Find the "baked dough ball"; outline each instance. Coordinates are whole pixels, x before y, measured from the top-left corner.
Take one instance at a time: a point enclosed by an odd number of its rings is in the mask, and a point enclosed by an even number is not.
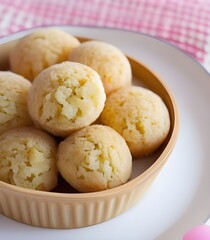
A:
[[[93,69],[79,63],[68,62],[64,62],[53,66],[52,66],[40,73],[34,81],[31,88],[30,88],[28,100],[28,106],[29,112],[36,126],[44,129],[52,133],[52,134],[65,137],[71,133],[93,123],[99,116],[103,109],[105,100],[106,98],[103,86],[99,76]]]
[[[72,51],[69,57],[69,61],[79,62],[88,66],[89,66],[98,72],[100,76],[104,86],[106,94],[108,94],[120,88],[131,84],[132,76],[130,63],[126,57],[119,49],[112,45],[108,43],[97,41],[88,41],[83,43]]]
[[[55,159],[57,147],[55,141],[51,136],[44,132],[33,128],[19,128],[11,130],[5,133],[0,136],[0,180],[11,184],[26,188],[48,191],[52,190],[57,184],[57,169]]]
[[[88,192],[99,191],[115,187],[125,183],[130,178],[132,167],[132,158],[127,145],[123,138],[114,130],[106,126],[100,125],[91,125],[71,135],[59,144],[57,155],[57,163],[58,169],[65,180],[80,192]]]
[[[152,153],[154,151],[161,145],[166,138],[168,134],[170,127],[170,120],[168,111],[163,101],[158,95],[151,91],[147,89],[141,87],[135,86],[125,88],[121,89],[113,93],[108,97],[106,102],[105,107],[101,115],[100,119],[102,123],[111,127],[117,131],[126,141],[133,156],[138,157],[145,156]]]
[[[12,128],[23,126],[33,125],[32,124],[32,122],[29,116],[27,108],[27,99],[28,91],[31,85],[31,83],[23,77],[13,73],[12,72],[0,71],[0,134]]]
[[[50,28],[43,30],[39,30],[32,33],[19,40],[18,42],[11,51],[10,56],[10,66],[12,71],[21,75],[25,77],[31,81],[43,70],[48,67],[54,64],[62,62],[67,60],[69,54],[73,49],[73,48],[77,47],[80,43],[76,38],[65,32],[58,29]]]

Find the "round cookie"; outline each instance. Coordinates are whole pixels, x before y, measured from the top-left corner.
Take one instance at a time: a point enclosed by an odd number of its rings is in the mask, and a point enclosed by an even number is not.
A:
[[[55,140],[51,136],[44,132],[33,128],[28,127],[24,127],[11,130],[5,133],[0,136],[0,180],[11,184],[26,188],[38,190],[49,191],[53,189],[57,184],[57,170],[55,158],[57,148]]]
[[[69,57],[69,61],[79,62],[88,66],[92,68],[97,71],[100,76],[104,86],[106,94],[110,94],[113,91],[125,86],[131,85],[132,75],[130,63],[126,57],[119,49],[112,45],[108,43],[97,41],[88,41],[83,43],[72,51]]]
[[[100,117],[102,123],[111,127],[117,131],[126,141],[133,156],[138,157],[149,155],[159,147],[167,137],[170,127],[170,120],[168,111],[163,101],[158,95],[151,91],[147,89],[141,87],[135,86],[125,88],[121,89],[113,93],[108,97],[103,111]]]
[[[44,129],[55,135],[64,137],[69,135],[69,134],[93,123],[99,116],[103,109],[106,97],[102,83],[98,74],[92,69],[80,63],[68,62],[65,62],[52,66],[46,69],[36,77],[29,92],[28,101],[28,106],[29,112],[36,126]]]
[[[11,72],[4,71],[0,71],[0,134],[8,130],[16,127],[32,125],[32,122],[28,113],[27,106],[27,99],[28,91],[31,85],[31,83],[27,80],[21,76]]]
[[[59,144],[57,155],[57,163],[58,169],[64,179],[76,189],[81,192],[88,192],[99,191],[115,187],[125,183],[130,178],[132,167],[132,158],[127,145],[123,138],[114,130],[106,126],[100,125],[91,125],[71,135]]]
[[[32,81],[41,71],[50,66],[67,60],[69,54],[73,49],[73,48],[77,47],[80,43],[76,38],[69,34],[59,29],[50,28],[43,30],[38,30],[30,34],[19,40],[10,53],[10,67],[12,71],[21,75]]]

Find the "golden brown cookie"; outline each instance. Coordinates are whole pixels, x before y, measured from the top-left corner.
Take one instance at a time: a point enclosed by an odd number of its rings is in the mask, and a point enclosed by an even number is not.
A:
[[[25,77],[31,81],[43,70],[51,65],[65,61],[68,57],[70,52],[76,47],[79,46],[80,43],[76,38],[69,34],[61,30],[53,28],[49,28],[44,30],[38,30],[33,32],[19,40],[10,53],[10,66],[12,71],[21,75]]]
[[[136,157],[144,156],[149,154],[156,150],[163,142],[166,138],[168,134],[170,127],[170,120],[168,111],[163,101],[158,95],[151,91],[147,89],[141,87],[135,86],[131,86],[119,90],[113,93],[108,97],[106,102],[105,107],[100,117],[102,123],[111,127],[117,131],[126,141],[128,145],[133,156]]]
[[[27,80],[21,76],[13,73],[11,72],[4,71],[0,71],[0,134],[8,130],[16,127],[33,125],[32,124],[32,122],[28,113],[27,106],[27,97],[29,89],[31,85],[31,83]]]
[[[115,187],[125,183],[130,178],[132,167],[132,158],[127,145],[123,138],[114,130],[106,126],[100,125],[91,125],[71,135],[59,144],[57,155],[57,163],[59,171],[66,181],[79,191],[84,192],[88,192],[99,191]]]
[[[94,70],[89,67],[79,63],[68,62],[64,62],[53,66],[46,69],[36,77],[29,92],[28,105],[29,112],[36,126],[44,129],[55,135],[64,137],[69,135],[69,134],[93,123],[98,117],[103,110],[104,104],[106,98],[103,86],[99,76]]]
[[[0,137],[0,180],[11,184],[26,188],[48,191],[52,190],[57,184],[57,170],[55,157],[57,148],[55,140],[48,134],[42,131],[29,127],[23,128],[17,128],[4,133]]]
[[[122,87],[126,86],[131,85],[132,76],[130,63],[126,57],[119,49],[112,45],[108,43],[97,41],[88,41],[83,43],[72,51],[69,57],[70,61],[78,62],[86,65],[92,68],[97,71],[100,76],[104,86],[106,94],[108,94]]]

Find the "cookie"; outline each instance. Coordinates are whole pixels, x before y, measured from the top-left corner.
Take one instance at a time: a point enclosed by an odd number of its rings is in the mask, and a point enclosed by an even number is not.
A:
[[[91,124],[98,118],[104,107],[106,97],[102,83],[98,74],[94,70],[89,67],[79,63],[67,62],[69,61],[54,65],[46,69],[36,77],[29,92],[28,101],[28,108],[30,115],[36,126],[44,129],[57,136],[65,137],[73,132]]]
[[[169,133],[170,127],[170,119],[168,110],[162,99],[158,95],[151,91],[147,89],[141,87],[135,86],[131,86],[126,88],[121,89],[113,93],[108,97],[106,102],[105,107],[100,117],[102,123],[111,127],[117,131],[126,141],[133,156],[136,157],[140,157],[148,155],[155,151],[164,141]]]
[[[57,155],[57,163],[59,171],[65,180],[80,192],[89,192],[105,190],[121,185],[128,181],[131,174],[132,166],[132,158],[127,145],[123,138],[114,130],[106,126],[100,125],[91,125],[71,135],[59,144]]]
[[[11,130],[5,133],[0,136],[0,180],[20,187],[38,190],[49,191],[53,189],[57,184],[57,170],[55,157],[56,155],[57,146],[55,140],[48,134],[42,131],[35,129],[31,127],[24,127]]]
[[[57,63],[60,63],[68,59],[69,53],[76,47],[81,43],[77,39],[69,34],[61,30],[53,28],[49,28],[44,30],[38,30],[29,34],[18,41],[10,53],[10,70],[23,76],[31,81],[43,70],[48,67]]]
[[[97,41],[88,41],[83,43],[72,51],[69,57],[70,61],[78,62],[86,65],[92,68],[97,71],[100,76],[104,86],[106,94],[110,94],[111,92],[116,90],[122,87],[131,85],[132,76],[131,67],[129,62],[125,55],[116,47],[108,43]]]
[[[31,85],[31,84],[28,80],[17,74],[15,74],[11,72],[4,71],[0,71],[0,134],[10,129],[23,126],[28,126],[33,124],[28,113],[27,106],[27,97],[29,89]]]

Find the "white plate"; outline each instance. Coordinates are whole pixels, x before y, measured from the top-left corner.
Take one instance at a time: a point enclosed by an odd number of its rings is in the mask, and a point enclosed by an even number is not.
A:
[[[178,103],[181,119],[181,126],[178,141],[172,154],[166,165],[142,201],[125,213],[113,219],[101,224],[85,228],[69,230],[54,230],[31,227],[14,221],[0,215],[0,238],[5,240],[10,239],[20,240],[25,239],[35,240],[46,239],[91,240],[95,239],[100,240],[112,240],[117,239],[126,240],[130,239],[135,240],[174,240],[181,239],[185,231],[190,227],[200,223],[205,220],[210,213],[210,148],[209,144],[210,128],[210,113],[209,109],[210,99],[210,77],[206,70],[199,64],[176,48],[161,41],[148,36],[126,31],[107,29],[84,27],[60,27],[74,35],[100,39],[111,43],[117,46],[127,54],[140,60],[146,64],[160,76],[167,84],[171,89]],[[0,39],[0,44],[20,37],[29,32],[24,32]]]

